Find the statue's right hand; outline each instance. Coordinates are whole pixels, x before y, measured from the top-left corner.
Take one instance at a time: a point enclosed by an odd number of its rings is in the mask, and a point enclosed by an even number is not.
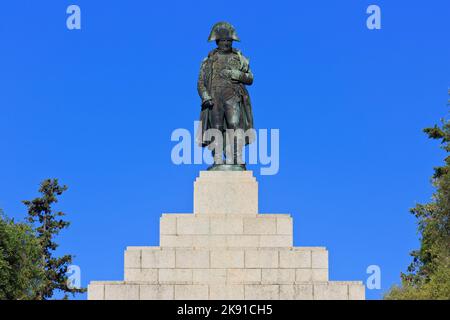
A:
[[[205,101],[202,106],[204,108],[212,108],[214,104],[212,100],[212,99]]]

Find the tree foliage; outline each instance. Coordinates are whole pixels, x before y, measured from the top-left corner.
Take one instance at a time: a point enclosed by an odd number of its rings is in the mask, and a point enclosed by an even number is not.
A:
[[[16,223],[11,219],[7,218],[0,209],[0,300],[25,300],[34,299],[36,294],[42,284],[43,272],[41,261],[41,250],[39,241],[36,237],[30,225],[23,223]]]
[[[421,236],[421,247],[411,253],[413,260],[406,272],[401,274],[402,285],[393,287],[384,298],[389,299],[450,299],[450,176],[450,120],[441,119],[441,126],[435,125],[434,127],[423,129],[430,139],[439,140],[446,155],[443,166],[434,167],[434,173],[432,177],[432,183],[436,190],[430,203],[417,205],[409,211],[418,219],[418,230]]]
[[[71,224],[62,218],[65,214],[62,212],[54,212],[51,206],[59,201],[57,197],[67,190],[67,186],[60,186],[57,179],[47,179],[42,182],[39,191],[43,195],[30,201],[22,201],[28,207],[28,221],[35,227],[36,235],[41,247],[41,261],[44,273],[43,284],[36,293],[35,299],[40,300],[44,300],[52,297],[55,290],[59,290],[65,293],[71,293],[73,294],[87,291],[84,289],[73,288],[68,286],[68,276],[67,274],[68,268],[72,262],[73,255],[65,255],[58,257],[54,256],[55,250],[59,247],[54,238],[64,229]]]

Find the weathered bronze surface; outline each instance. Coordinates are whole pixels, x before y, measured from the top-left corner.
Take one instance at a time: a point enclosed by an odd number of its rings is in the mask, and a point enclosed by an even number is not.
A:
[[[197,139],[199,144],[203,147],[208,147],[212,152],[214,163],[208,170],[246,170],[242,157],[242,150],[244,145],[252,142],[252,135],[242,135],[243,132],[249,133],[253,127],[253,117],[250,99],[246,86],[253,84],[253,75],[250,69],[249,61],[239,50],[232,47],[233,41],[240,41],[233,26],[226,22],[219,22],[214,25],[207,41],[216,41],[217,48],[213,49],[202,62],[197,84],[198,92],[201,98],[200,130]],[[218,144],[218,140],[205,134],[208,130],[215,131],[210,129],[218,130],[222,136],[223,145]]]

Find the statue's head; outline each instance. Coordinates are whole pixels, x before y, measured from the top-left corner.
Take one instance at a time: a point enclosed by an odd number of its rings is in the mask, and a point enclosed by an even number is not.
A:
[[[207,41],[216,41],[217,46],[219,50],[224,51],[230,51],[232,47],[232,41],[240,41],[233,26],[227,22],[218,22],[213,26]]]
[[[228,38],[224,39],[217,39],[216,42],[217,48],[219,51],[226,52],[230,52],[232,49],[232,42],[233,40]]]

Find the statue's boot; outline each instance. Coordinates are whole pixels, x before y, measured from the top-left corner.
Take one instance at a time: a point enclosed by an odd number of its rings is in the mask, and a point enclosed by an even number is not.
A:
[[[245,161],[244,163],[243,157],[244,139],[241,137],[237,137],[236,140],[236,147],[233,151],[233,161],[234,165],[240,166],[242,169],[246,170]]]
[[[238,136],[234,138],[234,147],[231,145],[227,145],[227,151],[226,153],[227,159],[226,163],[235,167],[234,171],[235,170],[246,170],[246,167],[243,159],[243,155],[244,139]]]
[[[223,164],[223,159],[222,152],[216,152],[215,148],[214,150],[213,148],[212,153],[214,163],[206,169],[209,170],[214,170],[218,168],[219,166]]]
[[[242,158],[243,153],[244,139],[240,136],[231,136],[227,141],[224,152],[225,152],[225,164],[213,167],[207,170],[235,171],[242,171],[247,169]]]
[[[216,152],[214,149],[212,153],[214,162],[215,165],[219,165],[223,164],[223,159],[222,152]]]

